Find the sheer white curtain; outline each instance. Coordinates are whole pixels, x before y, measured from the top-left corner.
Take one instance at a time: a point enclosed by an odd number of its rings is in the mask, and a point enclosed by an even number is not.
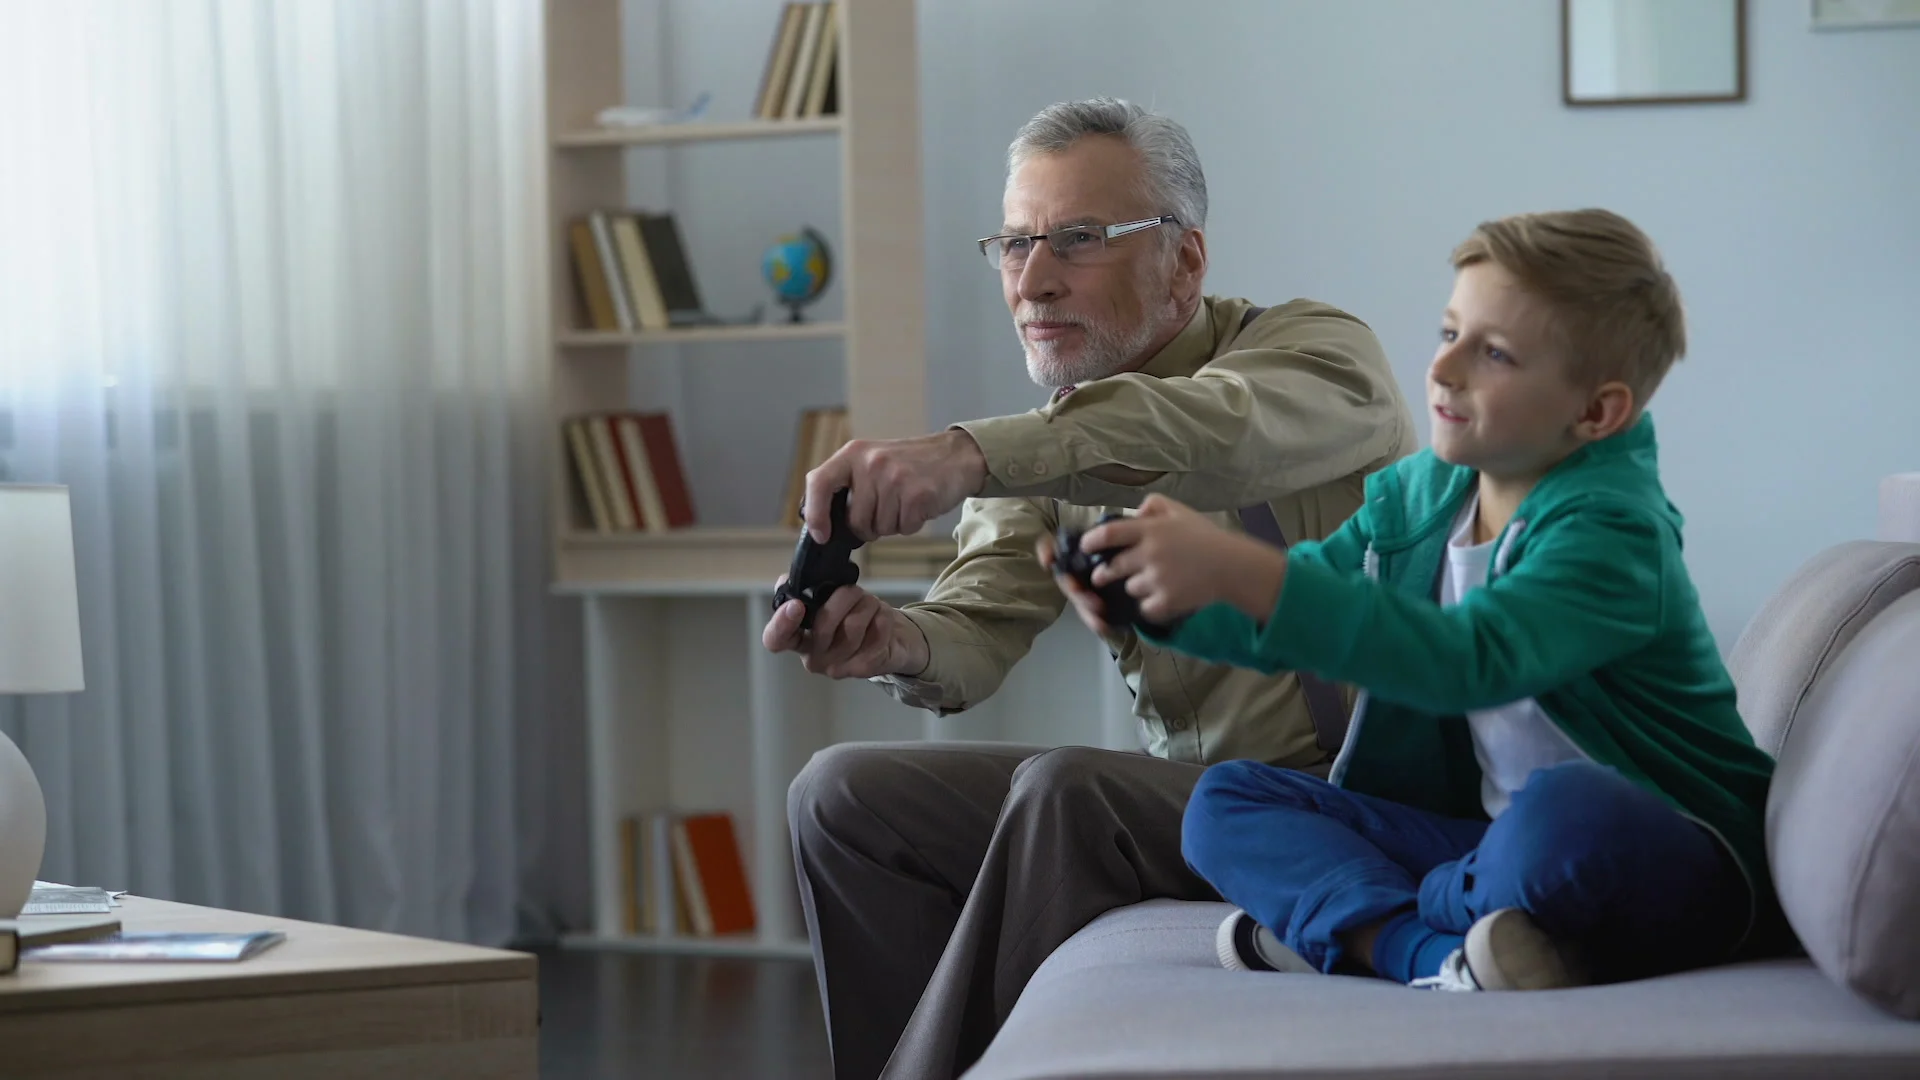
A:
[[[452,938],[499,942],[511,936],[542,781],[537,719],[543,697],[542,316],[535,287],[543,265],[539,0],[0,0],[0,466],[8,479],[61,481],[73,487],[88,690],[65,698],[0,700],[0,722],[28,754],[48,795],[50,837],[42,876],[248,910]]]

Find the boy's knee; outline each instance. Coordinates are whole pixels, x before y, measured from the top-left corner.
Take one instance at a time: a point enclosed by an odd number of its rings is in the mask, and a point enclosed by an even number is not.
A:
[[[1310,809],[1313,801],[1289,782],[1289,772],[1249,760],[1234,760],[1212,765],[1202,773],[1189,799],[1182,821],[1182,850],[1190,866],[1204,877],[1224,842],[1230,841],[1231,818],[1237,810],[1252,807],[1294,806]]]
[[[1475,890],[1485,910],[1516,905],[1542,916],[1549,909],[1571,903],[1579,907],[1608,892],[1646,834],[1642,825],[1650,813],[1660,813],[1664,803],[1611,768],[1580,760],[1536,771],[1492,829],[1474,858]]]
[[[1525,846],[1538,854],[1573,859],[1599,854],[1636,832],[1636,824],[1661,805],[1658,799],[1613,769],[1587,761],[1573,761],[1536,771],[1513,797],[1508,813],[1516,815]]]

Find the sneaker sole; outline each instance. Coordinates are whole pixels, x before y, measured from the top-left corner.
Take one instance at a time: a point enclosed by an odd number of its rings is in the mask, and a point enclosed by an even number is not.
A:
[[[1469,929],[1464,946],[1467,965],[1477,983],[1486,991],[1535,990],[1557,989],[1586,985],[1587,979],[1570,965],[1559,947],[1522,910],[1512,908],[1499,911],[1476,921]]]
[[[1221,922],[1216,934],[1216,957],[1223,968],[1236,971],[1267,970],[1253,967],[1243,959],[1235,939],[1242,922],[1252,926],[1251,918],[1244,911],[1236,911]]]

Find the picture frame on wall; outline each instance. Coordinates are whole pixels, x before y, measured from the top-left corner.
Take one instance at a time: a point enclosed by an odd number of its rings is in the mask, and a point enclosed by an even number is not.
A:
[[[1809,0],[1811,24],[1814,30],[1872,29],[1894,27],[1920,27],[1920,0]]]

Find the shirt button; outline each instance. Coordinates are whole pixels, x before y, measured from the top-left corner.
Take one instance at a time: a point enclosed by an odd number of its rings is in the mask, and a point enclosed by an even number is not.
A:
[[[1009,476],[1018,476],[1020,472],[1020,467],[1016,464],[1010,464],[1006,467],[1006,471]]]
[[[1185,717],[1177,717],[1172,720],[1171,725],[1172,730],[1179,732],[1184,732],[1189,727],[1189,720]]]
[[[1033,465],[1032,472],[1037,476],[1044,476],[1048,471],[1048,467],[1045,462],[1040,462]]]

